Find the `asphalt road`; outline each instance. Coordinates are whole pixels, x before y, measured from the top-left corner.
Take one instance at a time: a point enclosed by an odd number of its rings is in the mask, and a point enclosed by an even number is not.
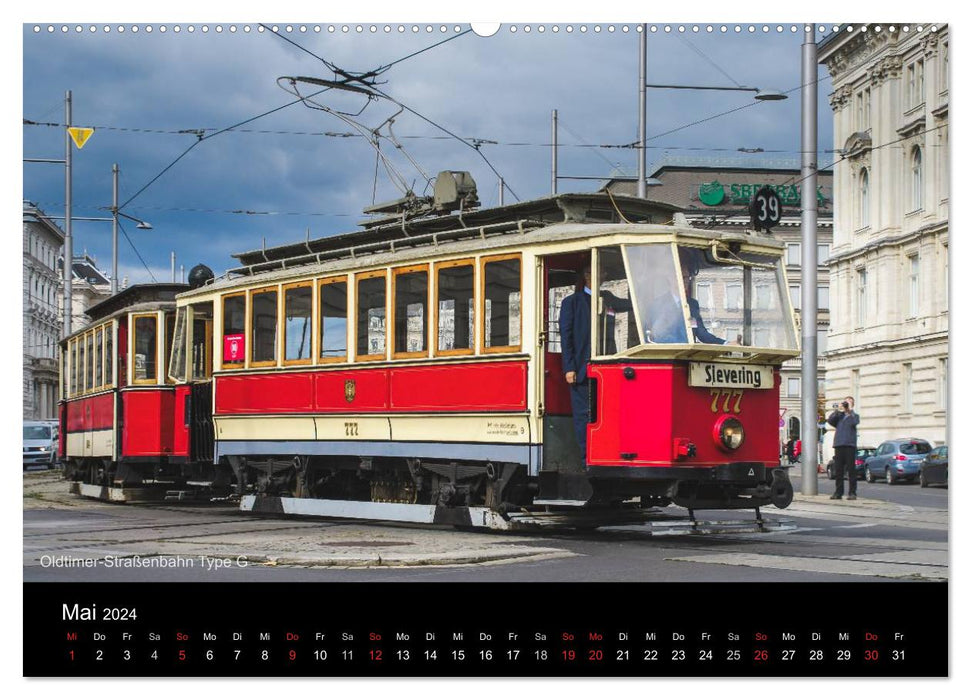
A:
[[[23,572],[25,581],[462,581],[492,582],[653,581],[846,582],[948,579],[948,490],[914,485],[859,484],[860,501],[829,501],[833,483],[821,476],[816,497],[800,496],[801,480],[793,473],[798,498],[785,512],[767,507],[765,517],[790,519],[796,529],[769,533],[720,535],[656,536],[643,526],[604,528],[594,532],[559,532],[527,534],[463,532],[447,527],[420,527],[382,523],[251,516],[227,506],[158,505],[154,506],[111,505],[65,496],[66,484],[45,473],[25,475]],[[750,512],[705,512],[699,518],[747,519]]]

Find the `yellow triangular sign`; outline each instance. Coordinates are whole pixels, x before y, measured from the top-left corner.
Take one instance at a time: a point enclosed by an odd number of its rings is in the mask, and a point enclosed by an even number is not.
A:
[[[82,149],[85,144],[94,132],[94,128],[82,127],[69,127],[68,131],[78,150]]]

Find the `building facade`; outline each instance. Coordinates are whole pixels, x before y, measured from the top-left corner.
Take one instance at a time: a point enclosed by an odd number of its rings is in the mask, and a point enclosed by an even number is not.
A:
[[[834,303],[827,358],[827,394],[834,396],[854,395],[860,415],[859,444],[876,445],[886,439],[915,436],[941,445],[946,439],[948,355],[948,245],[949,241],[948,26],[903,32],[898,24],[895,30],[838,32],[819,44],[819,59],[832,76],[835,147],[843,154],[835,169],[835,232],[829,269]]]
[[[755,192],[764,185],[772,187],[779,196],[783,207],[783,216],[779,226],[771,234],[786,244],[786,270],[791,301],[799,319],[803,295],[801,267],[801,175],[799,164],[775,160],[761,161],[733,158],[715,159],[668,158],[661,162],[651,176],[661,183],[648,188],[649,199],[677,206],[682,210],[690,225],[718,230],[740,231],[750,227],[748,204]],[[818,175],[817,188],[818,215],[817,220],[817,340],[820,359],[817,371],[819,403],[825,406],[827,368],[823,353],[827,350],[830,319],[830,287],[827,260],[830,256],[833,237],[833,171],[821,170]],[[797,358],[785,363],[781,370],[780,403],[780,446],[790,438],[799,439],[802,418],[801,395],[801,360]],[[610,192],[635,195],[637,184],[634,178],[615,178],[605,186]]]
[[[110,279],[106,273],[98,269],[96,260],[89,256],[86,251],[79,255],[74,256],[72,267],[73,276],[72,283],[72,329],[76,330],[88,324],[90,319],[85,311],[111,296],[110,287]]]
[[[31,202],[23,202],[23,420],[53,420],[57,418],[57,402],[59,398],[59,358],[58,343],[63,330],[61,260],[64,235],[60,228]]]

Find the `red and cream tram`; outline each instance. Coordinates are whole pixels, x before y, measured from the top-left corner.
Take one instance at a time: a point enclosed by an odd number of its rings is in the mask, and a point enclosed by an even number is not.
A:
[[[171,330],[151,348],[167,360],[154,364],[153,387],[159,398],[148,415],[170,439],[165,465],[182,456],[199,483],[232,484],[243,510],[498,527],[517,514],[542,511],[629,512],[672,503],[691,509],[785,508],[793,491],[778,458],[779,366],[799,353],[780,242],[766,235],[714,232],[669,224],[674,212],[665,206],[628,196],[562,195],[511,206],[373,223],[365,231],[239,254],[240,268],[177,295]],[[560,302],[575,290],[578,271],[590,265],[593,300],[586,455],[579,451],[563,369],[558,320]],[[72,393],[67,394],[67,471],[86,483],[110,473],[85,470],[72,441]],[[128,310],[120,337],[139,348],[138,311]],[[139,387],[134,380],[111,388],[119,412]],[[77,354],[92,332],[89,328],[68,341],[68,376]],[[171,307],[151,312],[158,329],[167,328]],[[135,354],[125,357],[129,374],[140,368]],[[124,440],[110,458],[126,459]]]

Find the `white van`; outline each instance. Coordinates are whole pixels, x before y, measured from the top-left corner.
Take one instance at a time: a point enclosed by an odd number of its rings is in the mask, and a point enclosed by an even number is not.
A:
[[[55,467],[57,463],[58,433],[58,423],[50,421],[24,421],[23,426],[23,468],[26,472],[29,466],[42,465],[49,469]]]

